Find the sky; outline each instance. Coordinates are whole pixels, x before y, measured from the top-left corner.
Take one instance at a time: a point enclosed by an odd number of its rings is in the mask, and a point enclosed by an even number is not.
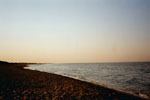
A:
[[[3,60],[13,62],[28,62],[51,63],[65,63],[88,62],[127,62],[150,61],[150,0],[0,0],[0,60]]]

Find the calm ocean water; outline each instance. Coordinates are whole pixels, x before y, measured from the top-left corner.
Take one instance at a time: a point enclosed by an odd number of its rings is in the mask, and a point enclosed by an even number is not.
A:
[[[81,79],[86,81],[90,81],[107,86],[108,87],[112,88],[129,92],[134,93],[141,93],[149,95],[150,93],[150,62],[145,63],[141,63],[141,62],[139,63],[86,63],[68,64],[47,64],[31,65],[28,67],[26,68],[33,70],[43,71],[45,72],[58,74],[63,75],[70,77]]]

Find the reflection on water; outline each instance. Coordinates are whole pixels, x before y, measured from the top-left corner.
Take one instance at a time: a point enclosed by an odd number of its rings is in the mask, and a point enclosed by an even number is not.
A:
[[[149,94],[150,92],[150,63],[80,63],[76,64],[47,64],[35,65],[31,65],[27,68],[29,69],[36,70],[63,75],[80,79],[85,80],[92,81],[101,84],[105,84],[103,85],[113,88],[111,87],[118,89],[130,92],[138,93],[141,92],[147,94]]]

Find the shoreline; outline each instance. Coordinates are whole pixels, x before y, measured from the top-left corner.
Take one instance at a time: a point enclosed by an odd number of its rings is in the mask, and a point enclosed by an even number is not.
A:
[[[25,100],[34,99],[38,100],[42,99],[49,100],[147,100],[149,99],[142,98],[133,94],[127,93],[123,91],[113,89],[105,87],[105,86],[93,83],[94,82],[89,82],[72,78],[65,76],[50,73],[42,72],[34,70],[25,69],[23,68],[30,64],[21,64],[17,63],[19,64],[0,64],[0,77],[1,81],[0,86],[1,84],[0,93],[0,99],[6,100],[13,99],[21,99]]]
[[[123,90],[117,89],[110,87],[106,86],[105,84],[101,84],[93,81],[89,81],[89,80],[76,77],[65,75],[55,73],[51,73],[49,74],[59,75],[59,76],[68,78],[73,79],[79,81],[88,83],[93,85],[100,86],[101,87],[110,89],[124,94],[131,95],[136,96],[134,97],[139,97],[144,99],[148,99],[146,98],[144,98],[135,93],[131,92],[128,92]],[[35,71],[47,73],[48,73],[50,72],[46,72],[37,70],[32,70]],[[24,69],[31,70],[33,69],[31,69],[25,68],[27,67],[29,66],[27,66],[25,67],[24,66]],[[143,94],[141,95],[149,97],[147,95]],[[32,64],[35,65],[37,64]],[[29,63],[29,65],[30,65],[30,64]]]
[[[112,88],[107,86],[103,84],[98,83],[93,81],[89,81],[89,80],[76,77],[65,75],[55,73],[51,73],[37,70],[32,70],[35,71],[42,72],[51,74],[58,75],[62,77],[64,77],[72,79],[83,82],[87,82],[87,83],[99,86],[105,88],[109,88],[109,89],[117,91],[123,93],[136,96],[139,97],[139,96],[134,93],[125,91],[123,90]],[[33,69],[31,69],[25,68],[27,67],[29,66],[27,66],[25,67],[24,66],[24,69],[31,70]],[[34,64],[32,65],[37,65],[35,64]],[[30,65],[30,64],[29,63],[29,65]]]

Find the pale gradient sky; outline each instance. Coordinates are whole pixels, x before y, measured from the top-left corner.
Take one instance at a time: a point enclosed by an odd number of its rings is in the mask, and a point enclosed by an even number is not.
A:
[[[36,62],[57,63],[90,62],[115,62],[150,61],[150,0],[0,0],[0,60],[5,60],[15,62]]]

